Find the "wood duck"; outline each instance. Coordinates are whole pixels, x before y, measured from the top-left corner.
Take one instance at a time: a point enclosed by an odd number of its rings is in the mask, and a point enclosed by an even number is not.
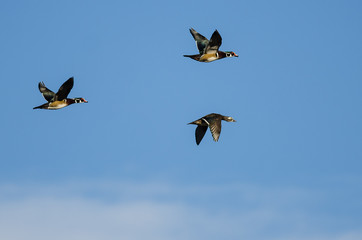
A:
[[[205,134],[207,130],[209,127],[214,140],[215,141],[217,142],[219,138],[221,130],[221,120],[223,120],[229,122],[237,122],[232,117],[220,115],[221,114],[211,113],[199,119],[187,124],[193,124],[198,125],[195,131],[196,142],[198,146],[199,145]]]
[[[43,96],[48,102],[42,105],[32,108],[35,109],[44,109],[55,110],[63,108],[70,105],[74,103],[85,103],[89,102],[87,101],[83,98],[67,98],[68,95],[73,87],[74,83],[74,78],[72,77],[62,84],[57,93],[55,93],[47,88],[43,82],[39,82],[39,86],[38,84],[39,89]]]
[[[202,62],[209,62],[213,61],[227,57],[238,57],[238,55],[231,51],[227,51],[223,52],[218,50],[222,43],[222,39],[218,31],[216,29],[214,32],[211,37],[210,42],[207,38],[200,34],[192,28],[189,30],[196,42],[197,47],[199,51],[199,54],[195,55],[184,55],[184,57],[189,57],[197,61]]]

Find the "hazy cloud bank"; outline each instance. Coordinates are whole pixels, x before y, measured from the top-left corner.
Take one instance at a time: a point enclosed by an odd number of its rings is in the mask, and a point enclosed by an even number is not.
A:
[[[61,240],[104,239],[141,240],[215,239],[257,239],[300,240],[305,239],[314,240],[357,240],[362,239],[362,229],[332,228],[336,223],[329,220],[327,216],[321,216],[310,210],[319,194],[293,189],[264,189],[253,186],[240,185],[208,186],[193,186],[189,187],[163,184],[108,183],[98,184],[73,184],[48,186],[0,186],[0,239],[15,240],[29,239],[44,240]]]

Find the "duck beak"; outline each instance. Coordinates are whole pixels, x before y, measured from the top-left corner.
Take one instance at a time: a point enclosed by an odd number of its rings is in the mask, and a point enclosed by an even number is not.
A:
[[[236,54],[235,52],[235,57],[240,57]]]
[[[84,103],[88,103],[88,101],[86,100],[84,100]]]

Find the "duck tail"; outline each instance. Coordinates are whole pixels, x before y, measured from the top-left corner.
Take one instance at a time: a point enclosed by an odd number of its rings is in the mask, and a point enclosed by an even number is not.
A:
[[[32,109],[41,109],[43,105],[39,105],[41,106],[37,106]]]
[[[200,123],[199,120],[198,120],[191,122],[186,125],[188,125],[192,124],[197,125]]]
[[[200,55],[198,54],[196,55],[183,55],[184,57],[188,57],[193,59],[197,61],[199,61],[200,57]]]

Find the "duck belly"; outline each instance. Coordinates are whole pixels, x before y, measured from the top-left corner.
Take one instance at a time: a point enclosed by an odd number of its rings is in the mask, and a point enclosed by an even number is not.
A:
[[[213,53],[209,54],[205,54],[201,56],[199,61],[202,62],[209,62],[217,60],[218,58],[217,54]]]
[[[54,109],[52,110],[63,108],[69,105],[65,102],[63,101],[56,101],[51,103],[50,102],[48,109]]]

